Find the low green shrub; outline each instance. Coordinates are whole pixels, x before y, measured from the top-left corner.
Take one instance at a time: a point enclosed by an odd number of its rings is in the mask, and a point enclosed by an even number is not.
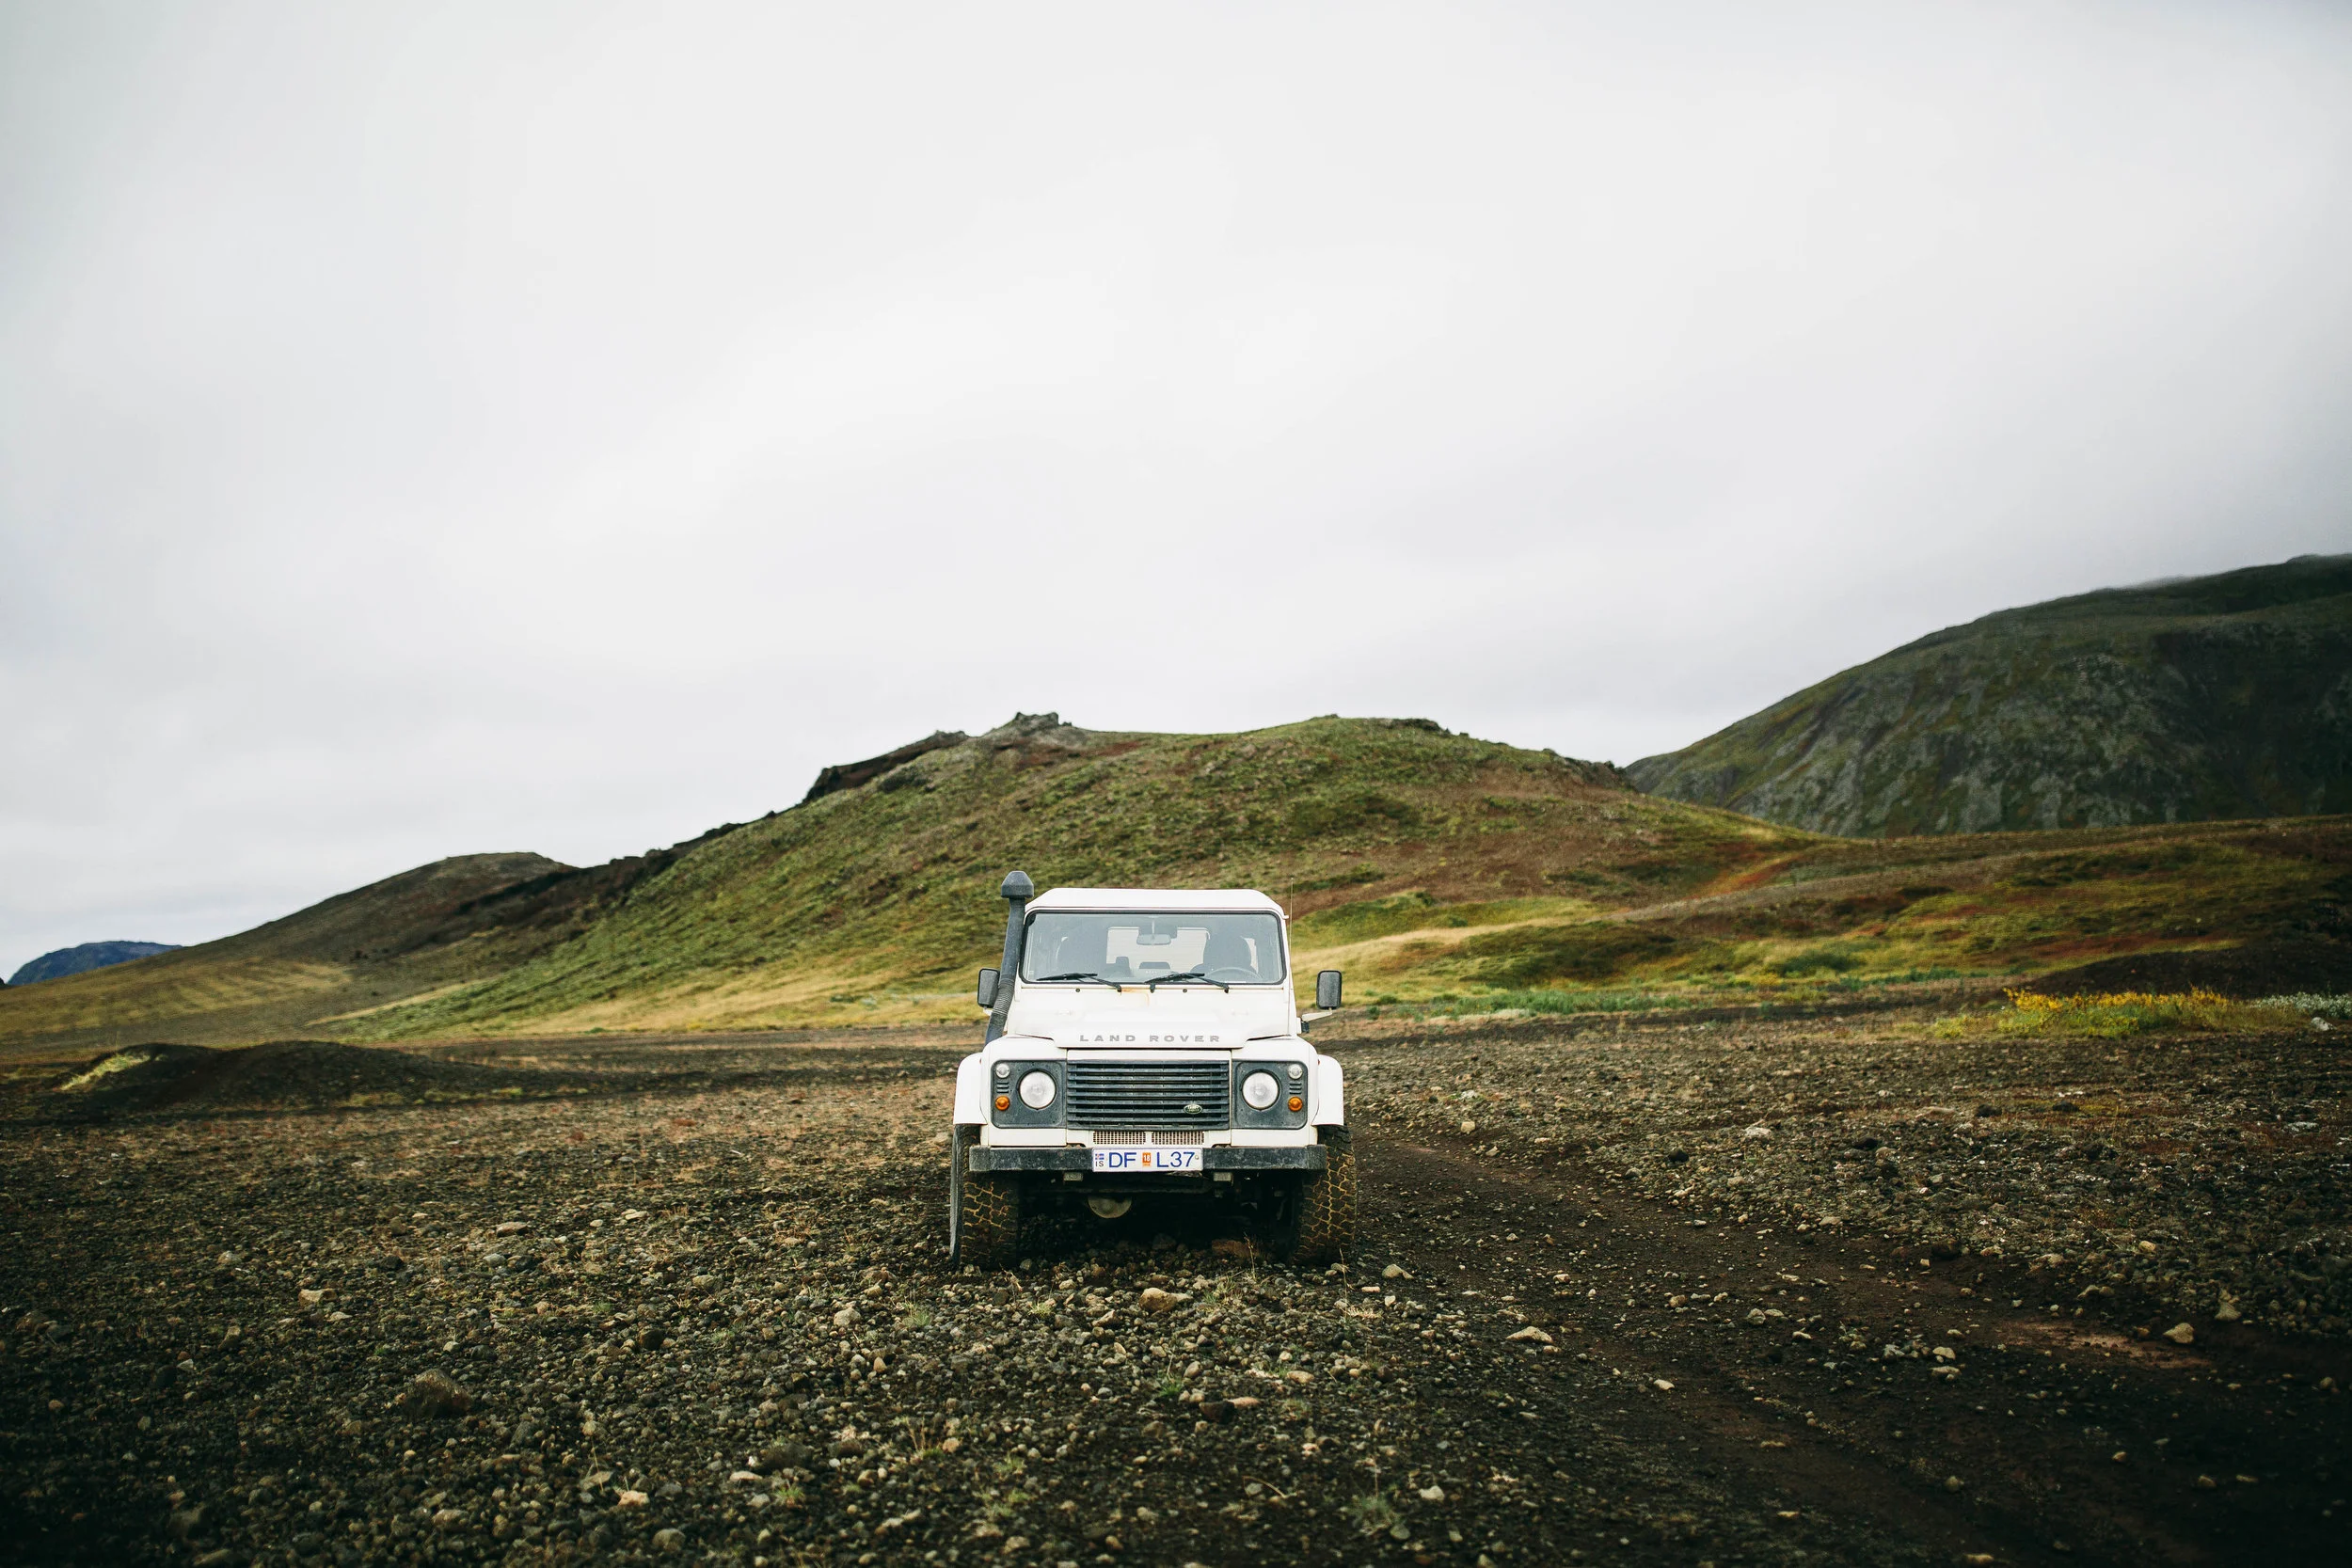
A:
[[[1845,974],[1863,966],[1864,958],[1850,947],[1838,944],[1827,944],[1807,949],[1773,961],[1766,965],[1769,970],[1786,978],[1819,974]]]

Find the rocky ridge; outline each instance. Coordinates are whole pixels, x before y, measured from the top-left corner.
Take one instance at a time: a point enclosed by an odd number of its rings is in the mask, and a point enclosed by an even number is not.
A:
[[[2344,812],[2352,802],[2352,557],[2331,556],[2078,596],[2006,611],[1933,634],[1797,693],[1680,752],[1641,759],[1628,769],[1644,789],[1675,799],[1726,807],[1790,826],[1851,837],[2089,827]]]

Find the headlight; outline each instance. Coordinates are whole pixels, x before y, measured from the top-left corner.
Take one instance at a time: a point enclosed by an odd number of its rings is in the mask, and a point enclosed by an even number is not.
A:
[[[1033,1110],[1042,1110],[1051,1105],[1055,1100],[1057,1089],[1053,1075],[1044,1071],[1031,1071],[1024,1076],[1019,1086],[1019,1094],[1024,1104]]]
[[[1242,1085],[1242,1096],[1247,1105],[1257,1110],[1265,1110],[1273,1105],[1279,1092],[1276,1078],[1269,1072],[1258,1071],[1246,1076]]]

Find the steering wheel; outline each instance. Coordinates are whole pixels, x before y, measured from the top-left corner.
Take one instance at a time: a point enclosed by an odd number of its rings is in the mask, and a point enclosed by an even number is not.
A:
[[[1204,968],[1201,972],[1204,978],[1223,982],[1254,983],[1260,978],[1254,969],[1239,966],[1219,966],[1215,968]]]

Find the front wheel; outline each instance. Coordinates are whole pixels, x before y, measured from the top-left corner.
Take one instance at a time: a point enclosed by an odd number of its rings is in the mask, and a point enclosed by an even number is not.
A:
[[[979,1128],[961,1124],[954,1129],[949,1183],[949,1260],[987,1268],[1007,1266],[1017,1260],[1021,1211],[1021,1195],[1017,1177],[998,1174],[975,1174],[968,1171],[969,1152],[978,1145]]]
[[[1343,1261],[1355,1243],[1356,1213],[1356,1174],[1350,1132],[1344,1128],[1323,1128],[1319,1133],[1327,1157],[1324,1170],[1304,1174],[1292,1201],[1291,1224],[1284,1227],[1294,1232],[1286,1259],[1295,1265],[1316,1266]]]

